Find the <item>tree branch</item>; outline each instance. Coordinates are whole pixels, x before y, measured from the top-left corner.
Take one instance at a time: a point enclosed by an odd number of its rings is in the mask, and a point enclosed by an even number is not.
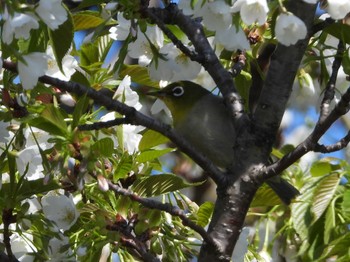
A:
[[[324,145],[316,144],[315,149],[314,147],[314,152],[327,153],[335,152],[340,150],[344,148],[349,144],[350,140],[350,131],[349,131],[346,136],[345,136],[336,143],[331,145]]]
[[[226,104],[228,107],[234,120],[241,125],[245,115],[244,112],[244,105],[240,96],[239,95],[235,86],[230,72],[224,68],[210,45],[204,32],[203,27],[198,19],[193,19],[189,16],[184,15],[182,11],[178,9],[177,4],[169,4],[166,9],[154,8],[149,8],[141,11],[144,16],[152,18],[157,16],[157,21],[161,21],[166,24],[175,24],[185,33],[195,48],[197,54],[201,54],[199,60],[201,64],[209,73],[217,85],[224,97]]]
[[[79,130],[83,131],[94,130],[99,130],[99,129],[112,127],[117,125],[128,124],[129,122],[130,121],[125,118],[118,118],[113,120],[102,122],[98,122],[91,124],[80,125],[78,126]]]
[[[152,199],[144,198],[134,193],[130,190],[124,189],[113,183],[110,180],[106,179],[110,190],[114,191],[115,193],[123,195],[128,197],[132,200],[137,202],[148,208],[153,209],[164,211],[174,216],[179,217],[184,225],[189,227],[195,231],[200,234],[204,241],[209,243],[213,243],[211,239],[207,234],[203,227],[199,226],[188,218],[183,210],[176,206],[172,206],[171,204],[167,203],[162,203],[158,201]],[[97,177],[92,176],[95,178]]]
[[[342,116],[348,112],[350,108],[350,86],[342,96],[339,102],[327,117],[322,121],[319,120],[314,129],[312,133],[300,144],[292,151],[286,155],[278,161],[271,165],[266,168],[263,176],[265,179],[270,178],[279,174],[294,163],[304,155],[310,151],[322,152],[322,147],[318,143],[319,139],[325,134],[332,124]],[[332,149],[336,149],[337,147],[340,149],[349,142],[349,132],[346,136],[337,143],[328,147],[323,147],[325,150],[329,149],[332,153]]]
[[[140,125],[158,132],[170,139],[173,143],[177,145],[180,150],[192,158],[199,166],[208,171],[208,175],[218,184],[224,184],[226,180],[226,175],[221,171],[205,156],[199,152],[170,126],[149,117],[122,103],[107,96],[101,92],[94,89],[75,82],[68,82],[44,75],[44,76],[38,78],[40,82],[54,86],[61,90],[73,93],[79,96],[87,95],[89,98],[93,99],[95,103],[102,105],[108,110],[119,112],[120,114],[125,115],[125,117],[129,122],[127,123],[134,125]],[[3,63],[3,68],[11,71],[17,73],[16,63],[4,60]]]
[[[332,65],[332,72],[329,80],[326,86],[323,99],[320,108],[320,114],[319,121],[322,122],[326,118],[329,113],[330,104],[331,102],[334,98],[336,82],[338,74],[339,68],[341,67],[342,59],[345,49],[344,43],[340,40],[338,44],[337,53],[336,52],[335,58]]]

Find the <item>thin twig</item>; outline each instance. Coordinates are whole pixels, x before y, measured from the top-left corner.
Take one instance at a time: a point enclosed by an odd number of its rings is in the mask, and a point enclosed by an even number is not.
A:
[[[246,64],[246,60],[245,51],[239,51],[239,53],[238,57],[237,62],[234,63],[230,70],[229,70],[233,78],[234,77],[235,77],[240,74],[240,73],[243,69]]]
[[[345,136],[336,143],[329,145],[325,145],[317,144],[315,147],[314,152],[327,153],[335,152],[345,148],[349,143],[350,141],[350,131],[349,131],[346,136]]]
[[[164,211],[174,216],[179,217],[184,225],[189,227],[195,231],[202,236],[203,240],[208,243],[212,242],[210,237],[207,234],[203,227],[199,226],[188,218],[183,210],[176,206],[174,206],[168,203],[163,203],[152,199],[144,198],[134,193],[130,190],[125,190],[127,189],[122,188],[108,180],[109,189],[114,191],[114,192],[122,195],[127,196],[132,200],[137,202],[148,208]]]
[[[102,122],[98,122],[91,124],[78,125],[79,130],[83,131],[94,130],[98,130],[115,126],[124,124],[128,124],[130,122],[125,118],[118,118],[113,120]]]
[[[340,40],[339,41],[337,51],[335,58],[332,65],[332,72],[328,82],[326,86],[323,99],[320,108],[320,116],[319,121],[322,122],[329,113],[330,104],[331,102],[334,98],[336,82],[338,74],[339,68],[341,67],[342,59],[345,49],[344,43]]]
[[[313,35],[329,26],[333,24],[334,22],[335,24],[335,20],[331,18],[327,18],[323,21],[318,23],[313,26],[311,31],[312,35]]]
[[[148,15],[158,26],[173,43],[174,45],[188,57],[193,61],[198,61],[196,62],[202,63],[203,61],[203,57],[199,56],[196,52],[191,50],[187,47],[173,34],[171,30],[168,29],[163,21],[157,16],[152,12],[150,10],[152,9],[147,9],[147,13]]]
[[[10,224],[14,223],[16,222],[16,218],[13,214],[13,209],[8,209],[4,208],[2,211],[2,219],[4,227],[3,230],[3,240],[8,257],[10,261],[18,261],[14,255],[12,251],[11,244],[10,235],[11,237],[11,232],[9,228]]]

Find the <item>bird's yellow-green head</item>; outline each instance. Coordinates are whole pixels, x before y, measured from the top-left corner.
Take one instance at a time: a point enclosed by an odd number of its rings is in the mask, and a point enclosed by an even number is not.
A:
[[[202,98],[207,95],[211,94],[208,90],[197,84],[190,81],[181,81],[179,82],[175,82],[158,91],[147,93],[150,95],[156,96],[164,102],[171,112],[174,120],[174,125],[175,125],[183,120],[185,116],[189,113],[192,107]]]

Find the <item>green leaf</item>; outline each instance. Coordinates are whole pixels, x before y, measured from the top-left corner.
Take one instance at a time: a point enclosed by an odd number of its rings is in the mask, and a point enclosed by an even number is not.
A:
[[[63,73],[62,64],[62,60],[63,58],[67,53],[72,43],[74,34],[73,33],[73,22],[72,18],[69,14],[71,13],[69,11],[68,14],[68,18],[64,23],[59,26],[59,28],[53,31],[49,29],[49,35],[51,42],[53,50],[58,66]]]
[[[350,189],[348,189],[344,192],[343,196],[343,200],[341,204],[342,214],[348,219],[350,219]]]
[[[333,241],[327,245],[323,252],[321,257],[319,261],[325,261],[325,258],[328,258],[332,256],[338,256],[336,257],[342,256],[347,254],[349,256],[348,251],[349,253],[350,239],[350,233],[348,232]]]
[[[99,53],[97,45],[92,43],[87,43],[82,45],[80,50],[79,52],[82,66],[89,66],[99,62]]]
[[[156,196],[171,192],[178,190],[196,185],[201,183],[195,183],[191,184],[186,182],[181,178],[175,175],[169,174],[161,174],[155,175],[140,178],[136,180],[133,186],[133,191],[138,194],[145,197],[149,197]]]
[[[148,161],[151,161],[160,157],[161,156],[173,151],[175,150],[171,148],[165,148],[167,149],[157,150],[149,150],[141,152],[136,158],[136,161],[140,163],[144,163]]]
[[[99,12],[87,10],[86,11],[82,11],[73,15],[74,29],[74,31],[86,30],[98,27],[100,25],[106,21],[101,17],[100,18]]]
[[[329,206],[328,207],[325,216],[325,223],[324,238],[324,242],[327,243],[330,241],[332,232],[333,232],[336,226],[336,222],[335,203],[334,198],[333,200]]]
[[[105,3],[105,0],[83,0],[85,1],[81,1],[81,2],[77,8],[78,9],[82,9],[88,7],[95,6],[100,4]]]
[[[256,207],[269,206],[273,206],[281,204],[281,201],[274,191],[268,186],[265,183],[264,185],[260,187],[255,195],[250,207]]]
[[[121,70],[120,75],[121,78],[126,77],[124,76],[129,75],[131,77],[132,81],[141,85],[146,85],[146,86],[159,88],[159,83],[150,79],[148,69],[144,67],[137,65],[124,65]]]
[[[52,104],[47,104],[45,108],[42,112],[40,116],[29,121],[29,124],[43,130],[52,134],[55,135],[67,136],[67,125],[62,114],[60,110]]]
[[[31,32],[30,41],[28,47],[28,53],[31,52],[46,52],[48,40],[48,37],[47,30],[32,30]]]
[[[139,144],[139,149],[140,151],[144,151],[145,149],[149,149],[158,145],[163,144],[169,141],[169,139],[161,134],[153,130],[147,130],[143,135],[141,140]]]
[[[332,167],[330,162],[329,161],[321,160],[320,161],[314,162],[311,167],[310,172],[312,176],[317,177],[323,176],[332,172]]]
[[[213,212],[214,208],[214,204],[211,202],[205,202],[200,206],[198,211],[197,214],[197,222],[196,220],[197,225],[204,227],[208,224]]]
[[[127,176],[130,172],[132,169],[133,162],[132,157],[127,154],[124,154],[119,161],[118,165],[114,173],[113,174],[113,181],[118,181],[119,179],[127,177]]]
[[[73,129],[79,125],[81,117],[85,114],[87,109],[89,105],[89,98],[85,95],[81,97],[80,97],[78,101],[75,106],[73,114],[72,130]]]
[[[111,157],[114,151],[114,144],[112,139],[108,137],[106,137],[99,140],[91,146],[91,154],[92,152],[93,156],[99,157],[97,156],[105,157]]]
[[[242,98],[246,101],[245,104],[247,107],[249,104],[249,92],[252,80],[252,78],[250,74],[249,73],[242,70],[241,73],[234,78],[235,83],[237,87],[238,91]]]
[[[311,206],[311,210],[315,217],[315,220],[319,219],[324,212],[327,208],[335,193],[336,189],[339,185],[340,177],[339,173],[334,173],[324,177],[323,179],[319,181],[315,190],[313,198],[313,205]]]
[[[313,195],[312,185],[306,184],[301,190],[302,194],[298,196],[295,202],[290,205],[291,210],[291,214],[293,226],[294,230],[295,229],[302,241],[306,240],[308,238],[309,230],[310,227],[313,220],[312,213],[311,215],[310,209],[310,205]]]
[[[344,23],[337,22],[339,23],[335,23],[325,28],[324,31],[337,38],[341,40],[347,44],[350,44],[350,26]]]

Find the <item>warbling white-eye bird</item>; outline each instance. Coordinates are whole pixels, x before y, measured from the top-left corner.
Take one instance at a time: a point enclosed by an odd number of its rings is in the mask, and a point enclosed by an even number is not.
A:
[[[162,100],[169,109],[172,115],[174,129],[196,148],[216,165],[222,168],[227,168],[234,161],[233,154],[236,134],[232,118],[224,103],[224,99],[213,94],[204,88],[197,84],[189,81],[182,81],[173,83],[158,91],[147,93],[150,95],[155,96]],[[279,177],[275,177],[267,181],[268,184],[276,193],[285,204],[290,204],[291,200],[299,194],[299,191],[286,181]]]

